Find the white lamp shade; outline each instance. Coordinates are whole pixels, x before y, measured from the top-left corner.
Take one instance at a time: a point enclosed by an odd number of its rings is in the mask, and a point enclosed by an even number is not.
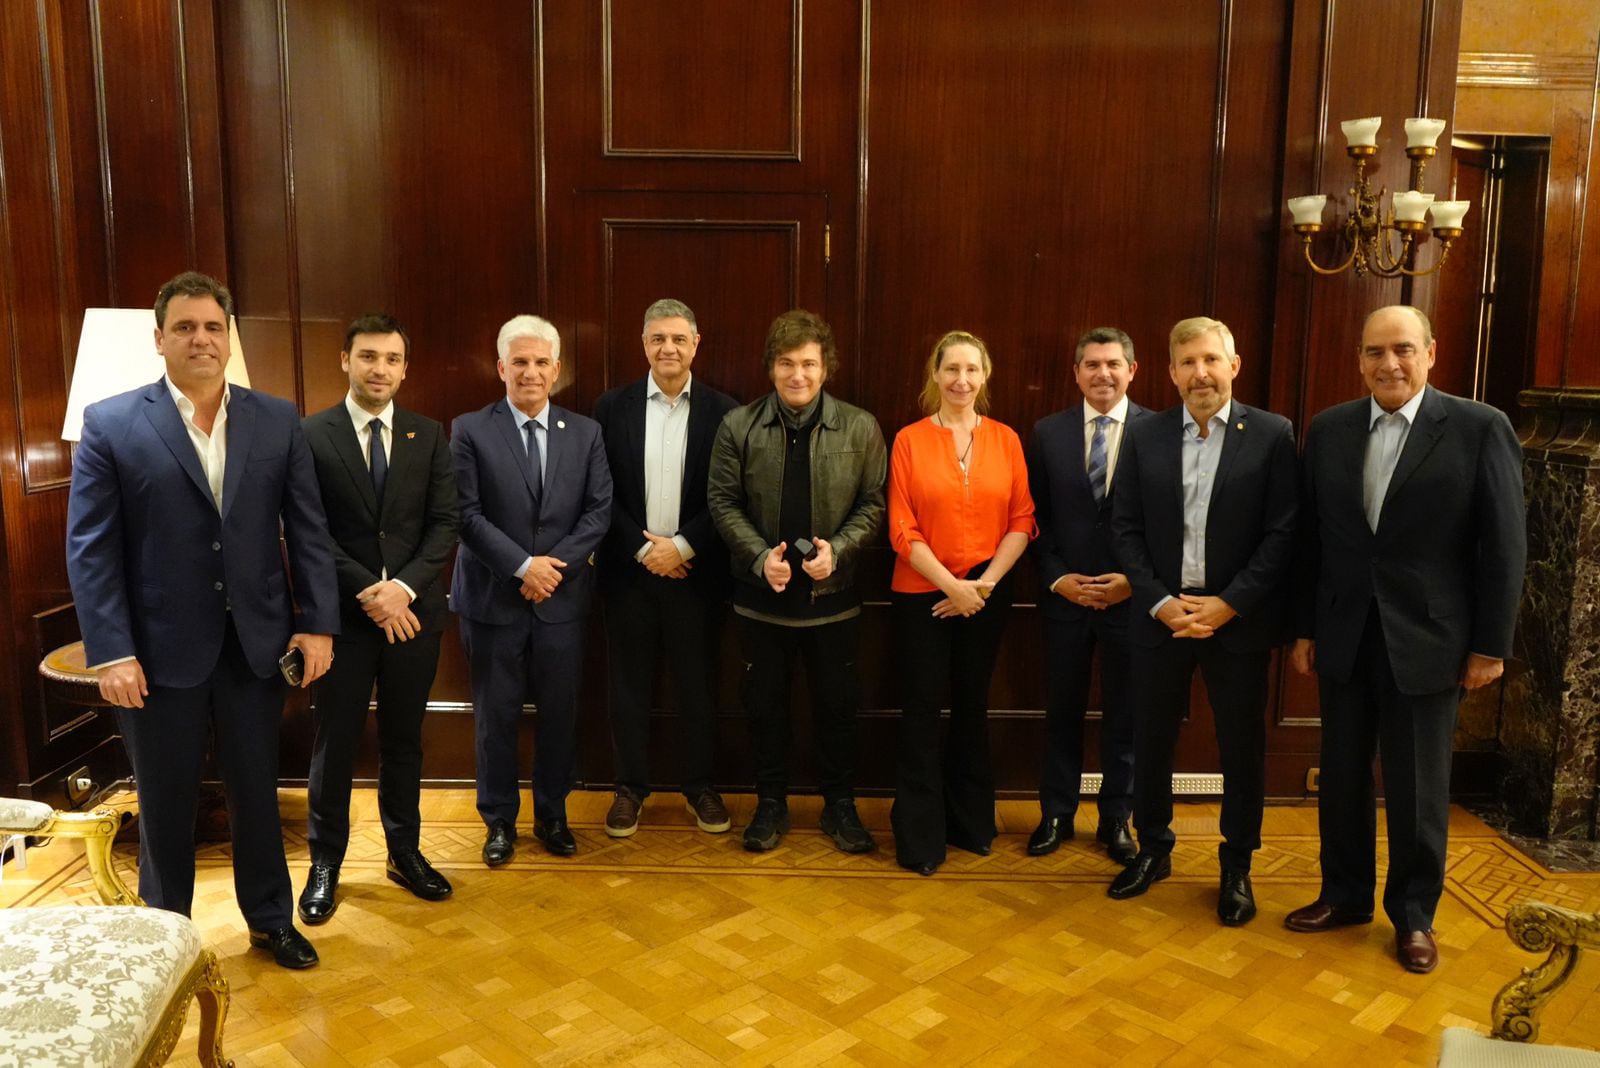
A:
[[[92,403],[154,382],[165,374],[165,364],[154,344],[155,321],[153,309],[90,308],[85,311],[61,436],[64,440],[77,441],[81,436],[84,409]],[[250,381],[235,322],[230,316],[230,357],[224,373],[228,382],[248,388]]]
[[[1433,227],[1437,229],[1461,229],[1464,216],[1471,206],[1471,201],[1445,201],[1432,203],[1430,210]]]
[[[1289,199],[1287,205],[1293,216],[1294,225],[1319,224],[1322,220],[1327,199],[1326,195],[1309,195]]]
[[[1374,146],[1376,142],[1376,136],[1381,124],[1381,117],[1369,117],[1360,119],[1343,121],[1341,127],[1349,146]]]
[[[1436,147],[1436,143],[1446,124],[1445,120],[1422,117],[1405,119],[1405,125],[1409,148],[1426,147]]]
[[[1434,198],[1434,194],[1410,190],[1395,192],[1392,201],[1395,221],[1421,222],[1426,214]]]

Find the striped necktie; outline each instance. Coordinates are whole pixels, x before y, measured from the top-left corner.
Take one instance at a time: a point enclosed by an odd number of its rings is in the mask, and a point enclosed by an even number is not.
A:
[[[1087,468],[1087,475],[1094,500],[1097,504],[1103,502],[1107,491],[1107,474],[1108,470],[1106,440],[1106,430],[1112,419],[1107,415],[1099,415],[1094,420],[1095,426],[1089,449]]]

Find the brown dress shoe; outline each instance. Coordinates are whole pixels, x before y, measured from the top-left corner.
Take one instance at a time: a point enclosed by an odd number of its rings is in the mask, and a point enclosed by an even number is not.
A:
[[[605,818],[605,830],[607,835],[614,838],[623,838],[632,836],[638,829],[642,801],[630,789],[619,787]]]
[[[731,827],[731,817],[720,795],[715,790],[707,789],[694,797],[686,797],[686,807],[695,818],[698,829],[708,833],[726,833]]]
[[[1302,933],[1318,933],[1342,927],[1372,923],[1373,916],[1370,911],[1360,912],[1331,905],[1319,900],[1295,910],[1287,915],[1284,922],[1288,929]]]
[[[1396,947],[1398,960],[1403,968],[1409,972],[1423,974],[1431,972],[1438,964],[1438,953],[1436,944],[1431,930],[1396,932]]]

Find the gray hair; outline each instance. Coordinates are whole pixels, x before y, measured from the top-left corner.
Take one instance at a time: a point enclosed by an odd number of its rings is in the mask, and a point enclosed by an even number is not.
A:
[[[1084,333],[1077,343],[1073,363],[1075,368],[1081,363],[1087,346],[1091,344],[1120,344],[1127,363],[1131,366],[1136,363],[1133,341],[1126,332],[1116,327],[1103,326],[1094,328]]]
[[[1363,322],[1362,331],[1364,335],[1366,327],[1374,317],[1383,312],[1394,309],[1408,311],[1418,320],[1423,332],[1425,345],[1432,344],[1434,340],[1433,329],[1429,318],[1421,309],[1411,305],[1397,304],[1376,309],[1367,315]]]
[[[1177,346],[1196,339],[1209,332],[1214,333],[1218,336],[1226,356],[1231,359],[1237,355],[1232,333],[1224,323],[1216,319],[1202,316],[1184,319],[1175,324],[1171,331],[1169,339],[1169,361]]]
[[[669,298],[655,300],[644,312],[644,329],[647,330],[650,322],[661,319],[680,317],[687,320],[693,332],[698,333],[698,328],[694,312],[683,302]]]
[[[511,341],[521,338],[531,338],[548,342],[551,346],[552,360],[559,362],[561,343],[559,333],[554,325],[542,318],[533,315],[523,314],[514,317],[505,323],[500,330],[497,339],[497,352],[500,360],[508,358]]]

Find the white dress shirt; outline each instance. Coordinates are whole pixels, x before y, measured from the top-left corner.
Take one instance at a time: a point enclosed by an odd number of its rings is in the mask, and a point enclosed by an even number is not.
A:
[[[169,378],[164,378],[197,455],[211,491],[215,506],[220,514],[222,510],[223,488],[226,460],[226,437],[228,404],[231,397],[231,387],[225,382],[220,405],[209,434],[199,428],[194,421],[197,406],[173,384]]]
[[[1084,455],[1086,468],[1095,430],[1095,420],[1103,414],[1110,417],[1111,421],[1105,426],[1106,466],[1105,488],[1108,495],[1111,488],[1129,408],[1128,398],[1124,395],[1107,413],[1101,413],[1086,400],[1083,404],[1084,418]]]
[[[1376,532],[1383,503],[1398,460],[1420,407],[1425,390],[1418,390],[1414,396],[1392,414],[1385,411],[1374,397],[1370,399],[1369,434],[1363,465],[1363,502],[1370,529]]]
[[[371,463],[371,436],[374,423],[381,420],[381,444],[390,469],[393,465],[394,406],[392,400],[375,416],[357,404],[352,393],[346,393],[345,406],[351,419],[364,462],[370,471]],[[406,593],[411,601],[415,601],[416,593],[411,587],[402,581],[395,579],[395,583]],[[381,578],[386,581],[390,579],[385,566],[381,572]]]
[[[647,379],[647,393],[644,449],[645,515],[646,527],[651,534],[671,537],[684,562],[692,559],[696,552],[679,532],[682,488],[691,403],[692,374],[676,398],[669,399],[651,373]],[[635,559],[642,561],[654,544],[647,539],[635,553]]]

